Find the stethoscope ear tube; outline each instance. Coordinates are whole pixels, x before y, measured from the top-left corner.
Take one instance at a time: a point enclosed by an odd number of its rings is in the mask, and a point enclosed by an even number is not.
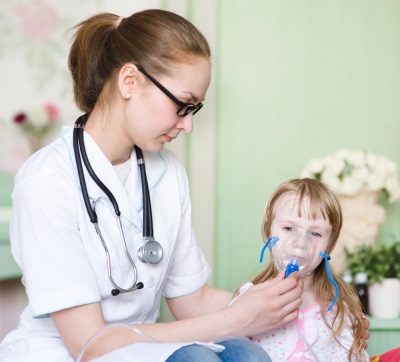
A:
[[[76,164],[78,174],[79,178],[84,201],[90,220],[93,224],[97,223],[97,215],[91,206],[89,198],[85,179],[81,160],[79,148],[79,140],[80,136],[83,136],[83,127],[86,122],[87,118],[87,114],[83,114],[76,122],[73,132],[73,141],[74,153]]]
[[[113,205],[116,215],[120,217],[120,212],[118,204],[114,196],[111,192],[102,182],[98,177],[94,171],[88,159],[86,149],[83,140],[84,135],[82,126],[86,123],[87,119],[87,114],[86,117],[83,121],[81,127],[73,129],[78,130],[77,135],[78,145],[80,149],[80,153],[86,167],[90,175],[94,181],[99,187],[107,196]]]

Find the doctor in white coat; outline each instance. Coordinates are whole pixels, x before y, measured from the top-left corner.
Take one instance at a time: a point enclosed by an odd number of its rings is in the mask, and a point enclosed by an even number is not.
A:
[[[234,303],[228,306],[232,293],[207,286],[211,271],[196,241],[191,224],[191,208],[187,178],[184,168],[173,153],[163,148],[164,144],[173,140],[182,132],[191,133],[193,115],[201,109],[210,80],[210,51],[206,39],[192,24],[175,14],[160,10],[148,10],[123,18],[110,14],[98,14],[78,24],[69,58],[69,66],[73,80],[75,101],[84,114],[78,121],[75,128],[64,127],[60,138],[33,155],[17,173],[13,195],[13,213],[10,231],[13,255],[21,269],[29,301],[17,329],[9,334],[0,345],[0,362],[72,362],[76,359],[106,361],[270,361],[269,357],[247,340],[247,336],[259,334],[296,319],[301,301],[302,283],[296,275],[284,280],[282,276],[252,288]],[[157,323],[162,295],[167,298],[168,305],[177,321],[169,323]],[[144,225],[144,203],[149,208],[145,185],[148,185],[151,210],[151,236]],[[148,248],[149,256],[157,259],[154,263],[143,261],[143,250],[154,237],[156,241]],[[107,328],[114,324],[131,325],[137,332],[124,328]],[[86,155],[89,165],[83,164],[81,175],[77,169]],[[92,209],[96,217],[95,223],[89,216]],[[134,148],[143,149],[143,156]],[[100,187],[96,176],[106,188]]]

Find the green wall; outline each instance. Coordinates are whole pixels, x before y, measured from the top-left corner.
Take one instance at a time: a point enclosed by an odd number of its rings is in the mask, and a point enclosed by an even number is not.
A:
[[[263,210],[268,197],[278,185],[286,179],[298,177],[302,168],[311,157],[320,157],[345,147],[365,149],[388,157],[400,165],[400,0],[251,0],[219,0],[218,112],[217,137],[217,210],[215,278],[216,286],[233,289],[261,269],[258,259],[262,245],[260,227]],[[392,233],[400,238],[400,202],[387,207],[387,219],[380,232],[380,239],[387,239]]]

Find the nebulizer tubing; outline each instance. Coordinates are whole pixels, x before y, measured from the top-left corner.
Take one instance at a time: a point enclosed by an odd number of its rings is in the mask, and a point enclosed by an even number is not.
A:
[[[318,357],[314,351],[312,347],[307,341],[305,337],[300,330],[294,321],[292,324],[294,327],[297,333],[301,339],[302,339],[308,350],[313,356],[314,357],[316,362],[320,362],[319,358]]]
[[[161,342],[148,335],[132,325],[119,323],[114,323],[116,324],[111,324],[104,327],[95,333],[86,343],[79,354],[75,362],[81,362],[82,357],[83,357],[85,352],[94,339],[104,332],[113,328],[117,328],[119,327],[126,328],[138,334],[147,339],[152,343],[161,343]],[[263,356],[260,356],[260,350],[256,349],[255,345],[252,341],[247,338],[243,337],[232,337],[216,340],[211,343],[220,344],[225,341],[232,339],[242,339],[248,342],[254,351],[258,361],[260,362],[264,361]]]
[[[307,341],[305,337],[294,321],[293,320],[292,324],[300,338],[301,338],[308,350],[313,356],[314,357],[316,362],[320,362],[318,357],[314,351],[312,347]],[[298,261],[296,258],[292,258],[290,262],[287,265],[284,278],[286,278],[292,273],[299,270]]]
[[[339,290],[338,286],[333,277],[328,264],[328,260],[330,260],[330,255],[322,252],[320,252],[320,256],[324,259],[325,263],[325,268],[329,279],[335,289],[335,295],[334,299],[332,303],[327,310],[328,313],[336,303],[339,295]],[[312,348],[307,341],[305,337],[302,333],[294,321],[292,323],[297,333],[304,343],[317,362],[319,362],[318,357]],[[291,272],[295,271],[297,266],[298,271],[298,268],[296,260],[293,260],[293,263],[288,263],[285,273],[285,278],[291,274]]]
[[[140,335],[148,340],[149,342],[154,343],[161,343],[132,325],[120,323],[116,323],[114,324],[110,324],[102,328],[93,335],[86,343],[79,354],[76,360],[76,362],[80,362],[85,352],[94,339],[104,332],[110,329],[119,327],[126,328]]]

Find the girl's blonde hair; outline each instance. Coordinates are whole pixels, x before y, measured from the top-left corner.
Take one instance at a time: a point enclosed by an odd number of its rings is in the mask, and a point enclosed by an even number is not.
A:
[[[336,244],[342,225],[342,213],[340,204],[334,193],[320,180],[304,178],[305,179],[292,179],[281,184],[272,195],[267,203],[262,223],[262,237],[265,242],[271,235],[271,225],[275,215],[275,206],[280,199],[290,193],[296,194],[298,216],[301,217],[302,213],[301,207],[303,200],[307,198],[312,219],[319,217],[329,221],[332,231],[326,252],[330,254]],[[313,290],[319,302],[322,316],[326,324],[331,330],[335,339],[339,342],[340,333],[346,318],[351,322],[354,340],[349,351],[349,362],[353,355],[357,357],[357,361],[363,361],[363,339],[365,327],[363,320],[363,315],[358,295],[353,287],[342,280],[339,276],[331,272],[340,290],[340,294],[336,304],[336,308],[332,310],[335,314],[332,325],[327,320],[326,312],[333,300],[335,293],[334,288],[330,282],[322,260],[313,273]],[[271,257],[265,268],[252,279],[253,284],[258,284],[274,277],[278,274]]]

